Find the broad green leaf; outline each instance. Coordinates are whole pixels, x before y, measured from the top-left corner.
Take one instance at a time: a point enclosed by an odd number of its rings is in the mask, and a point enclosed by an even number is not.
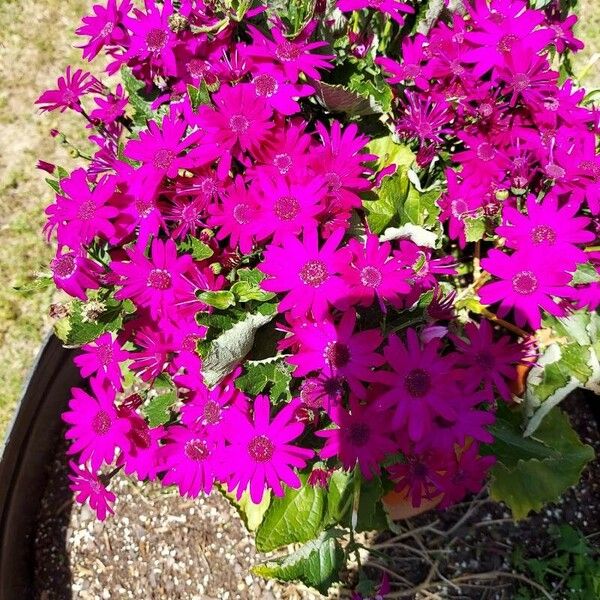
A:
[[[540,446],[539,455],[547,452],[552,454],[546,457],[531,457],[531,451],[523,458],[516,460],[513,452],[507,459],[501,454],[493,452],[499,460],[492,470],[491,495],[495,500],[505,502],[511,509],[515,518],[520,519],[526,516],[531,511],[540,510],[544,504],[557,500],[569,487],[577,483],[585,465],[594,458],[594,450],[589,446],[583,444],[571,426],[567,417],[558,408],[554,408],[545,418],[536,432],[535,439]],[[492,450],[498,447],[494,443]]]
[[[237,273],[239,280],[232,285],[231,290],[240,302],[246,302],[254,300],[264,302],[276,297],[274,293],[265,291],[260,287],[260,283],[266,276],[257,269],[240,269]]]
[[[464,222],[465,228],[465,237],[467,242],[476,242],[481,240],[484,236],[486,229],[485,219],[482,217],[477,218],[465,218]]]
[[[226,309],[235,304],[235,296],[230,290],[221,290],[219,291],[206,291],[198,294],[198,299],[205,304],[222,310]]]
[[[203,361],[202,372],[206,386],[210,388],[215,386],[237,366],[252,348],[256,331],[261,327],[272,320],[273,315],[252,314],[251,312],[242,320],[237,322],[211,342]]]
[[[263,362],[254,362],[250,361],[245,364],[245,373],[236,379],[235,385],[241,390],[253,396],[263,393],[266,388],[270,388],[270,398],[272,402],[277,402],[281,397],[285,400],[291,399],[290,387],[292,366],[285,363],[281,360],[271,360]]]
[[[375,114],[382,112],[382,108],[372,96],[364,95],[351,90],[343,85],[339,84],[332,84],[316,80],[311,83],[315,89],[317,99],[324,108],[333,113],[345,113],[350,116],[363,116]]]
[[[418,226],[433,227],[438,225],[438,217],[440,210],[437,201],[441,194],[441,189],[434,189],[421,192],[416,189],[414,185],[410,185],[408,192],[400,212],[400,224],[411,223]]]
[[[385,113],[390,111],[393,97],[391,87],[380,77],[376,82],[369,76],[365,76],[364,72],[355,72],[350,78],[348,85],[349,90],[358,94],[362,97],[370,98],[372,107],[376,109],[375,112],[380,112]]]
[[[195,110],[201,105],[211,105],[212,103],[210,93],[207,85],[204,79],[198,87],[188,84],[187,89],[190,100],[193,110]]]
[[[409,182],[405,171],[401,171],[393,175],[384,177],[380,185],[375,191],[378,197],[377,200],[363,202],[363,206],[367,212],[367,221],[372,232],[378,234],[382,232],[392,221],[397,220],[400,211],[403,205],[409,189]]]
[[[247,529],[252,532],[256,531],[260,525],[269,506],[271,501],[271,493],[269,489],[263,494],[263,498],[259,504],[255,504],[251,499],[248,490],[244,492],[238,501],[234,493],[228,493],[225,489],[219,488],[224,496],[237,511],[244,523]]]
[[[194,237],[190,236],[180,245],[180,250],[191,253],[194,259],[198,261],[202,261],[212,257],[214,253],[212,249],[209,245]]]
[[[43,291],[49,288],[53,281],[52,277],[45,275],[40,275],[20,285],[14,287],[13,289],[20,295],[28,297],[33,294]]]
[[[281,497],[274,497],[257,531],[256,538],[256,544],[259,551],[267,552],[295,542],[305,542],[314,538],[318,535],[322,525],[325,506],[325,492],[321,487],[308,485],[306,474],[300,474],[301,486],[298,490],[285,486],[285,495]]]
[[[573,275],[572,284],[587,284],[600,282],[600,274],[593,264],[589,263],[582,263],[577,265],[577,269]]]
[[[255,574],[267,578],[273,578],[285,582],[298,581],[317,590],[325,596],[329,588],[333,583],[339,580],[339,573],[344,565],[344,553],[336,537],[336,532],[327,531],[322,533],[318,539],[310,541],[298,550],[282,558],[257,565],[252,569]]]
[[[388,520],[381,501],[383,494],[383,489],[380,477],[374,477],[370,480],[362,479],[360,483],[360,492],[356,526],[355,530],[360,533],[375,530],[384,530],[388,528]],[[351,510],[345,516],[345,526],[351,527]]]
[[[163,425],[169,421],[171,417],[171,410],[177,401],[177,395],[173,390],[164,394],[159,395],[152,398],[143,406],[143,412],[148,421],[149,427],[155,427]]]
[[[344,516],[350,509],[351,505],[352,483],[352,474],[342,470],[335,470],[332,474],[329,480],[327,492],[326,524],[331,525],[341,523]]]
[[[121,77],[125,88],[128,93],[128,101],[135,111],[134,117],[134,122],[139,125],[145,125],[146,121],[158,118],[159,112],[152,109],[152,101],[158,97],[158,92],[154,92],[150,94],[146,93],[145,87],[145,83],[136,78],[128,67],[124,66],[121,69]]]
[[[394,164],[400,169],[408,170],[413,164],[415,160],[415,155],[407,145],[395,143],[391,135],[371,140],[367,146],[368,152],[379,157],[374,163],[374,170],[379,171],[390,165]]]

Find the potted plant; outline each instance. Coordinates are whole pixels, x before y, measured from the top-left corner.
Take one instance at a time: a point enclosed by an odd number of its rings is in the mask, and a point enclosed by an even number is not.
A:
[[[47,208],[47,233],[58,245],[48,278],[73,298],[62,305],[55,331],[67,346],[82,349],[74,361],[88,385],[75,387],[64,415],[76,500],[89,503],[101,520],[114,511],[110,477],[117,472],[175,487],[185,496],[222,492],[238,508],[264,552],[301,544],[255,568],[257,575],[304,582],[325,594],[349,559],[359,554],[358,532],[386,529],[409,506],[444,509],[490,482],[491,496],[508,504],[517,518],[539,508],[574,483],[594,453],[578,439],[556,404],[575,387],[598,388],[598,280],[596,238],[599,159],[596,152],[596,112],[570,74],[569,54],[582,46],[572,34],[572,2],[474,1],[446,7],[443,2],[297,2],[289,4],[146,0],[144,9],[113,0],[96,6],[77,31],[86,60],[103,54],[107,73],[119,78],[111,88],[90,73],[71,69],[37,100],[42,110],[74,110],[88,129],[92,150],[76,148],[59,131],[54,134],[83,160],[73,173],[42,163],[57,197]],[[530,366],[523,398],[510,392],[519,369]],[[363,579],[359,593],[371,593],[372,584]]]

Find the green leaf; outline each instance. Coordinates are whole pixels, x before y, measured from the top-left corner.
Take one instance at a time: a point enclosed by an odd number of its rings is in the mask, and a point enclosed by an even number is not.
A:
[[[600,274],[596,268],[591,263],[587,262],[588,263],[581,263],[577,265],[577,269],[573,275],[572,284],[587,284],[600,282]]]
[[[311,83],[315,90],[317,99],[324,108],[329,111],[335,113],[345,113],[350,116],[364,116],[371,115],[383,112],[383,108],[378,103],[373,96],[356,92],[341,84],[332,84],[321,81],[314,80]]]
[[[237,378],[235,383],[236,387],[250,395],[257,395],[263,392],[266,388],[270,388],[270,398],[272,402],[277,402],[281,397],[285,400],[290,400],[291,396],[290,387],[292,366],[281,360],[270,360],[267,362],[247,362],[245,365],[246,372],[241,376]]]
[[[326,524],[331,525],[341,523],[344,517],[350,509],[351,505],[350,499],[352,494],[352,474],[346,471],[337,470],[332,473],[330,478],[327,490]]]
[[[263,498],[259,504],[255,504],[251,499],[248,490],[244,492],[238,501],[234,493],[227,493],[224,488],[219,488],[224,496],[237,511],[249,532],[253,532],[257,530],[260,525],[269,506],[271,501],[271,493],[269,489],[263,494]]]
[[[367,212],[367,221],[372,232],[377,234],[382,232],[391,222],[397,219],[409,190],[409,182],[405,171],[401,171],[396,174],[384,177],[380,185],[375,191],[378,197],[377,200],[363,202],[363,206]]]
[[[379,157],[375,162],[373,166],[374,170],[379,171],[390,165],[394,164],[400,169],[408,170],[414,163],[416,156],[407,145],[395,143],[391,135],[388,136],[374,139],[367,145],[368,152]]]
[[[567,417],[558,408],[554,408],[546,417],[536,432],[534,441],[540,445],[535,452],[540,457],[532,457],[531,445],[527,446],[525,457],[517,459],[518,449],[506,456],[497,452],[498,448],[495,443],[491,448],[498,460],[492,471],[491,496],[496,500],[505,502],[511,509],[516,519],[524,518],[531,511],[540,510],[544,504],[557,500],[569,487],[577,483],[585,465],[594,458],[594,450],[589,446],[583,444],[571,426]],[[544,453],[550,454],[543,458]]]
[[[205,304],[222,310],[226,309],[235,304],[235,296],[230,290],[221,290],[219,291],[206,291],[198,294],[198,299]]]
[[[273,578],[284,582],[299,581],[325,595],[332,584],[339,580],[339,573],[344,565],[344,553],[336,537],[336,531],[326,531],[317,539],[309,542],[298,550],[282,558],[257,565],[252,569],[255,574],[267,578]]]
[[[147,121],[152,119],[157,120],[168,110],[168,103],[158,111],[152,110],[152,103],[158,96],[158,90],[153,90],[150,94],[146,90],[145,83],[135,78],[130,68],[123,66],[121,69],[121,77],[124,86],[128,94],[128,102],[134,110],[133,120],[138,125],[145,126]]]
[[[212,249],[209,245],[194,237],[190,236],[180,245],[180,250],[184,252],[190,252],[195,260],[202,261],[212,257],[214,253]]]
[[[387,517],[381,501],[384,492],[380,477],[374,477],[370,480],[361,479],[359,501],[355,531],[362,532],[377,530],[385,530],[389,527]],[[351,510],[345,516],[345,526],[351,527]]]
[[[348,85],[348,89],[362,97],[371,99],[371,106],[378,112],[385,113],[390,111],[393,97],[392,89],[382,78],[378,78],[376,82],[372,78],[365,76],[365,71],[361,72],[354,72],[350,78]]]
[[[285,486],[285,493],[283,497],[274,497],[257,531],[256,538],[257,549],[262,552],[267,552],[295,542],[305,542],[314,538],[320,531],[323,520],[325,504],[325,491],[317,486],[311,486],[307,484],[307,475],[300,473],[301,486],[298,490]]]
[[[156,396],[148,401],[148,403],[144,405],[143,412],[148,421],[149,427],[155,427],[163,425],[169,421],[171,417],[171,409],[177,401],[177,396],[174,390],[169,392]]]
[[[410,184],[408,192],[400,212],[400,224],[411,223],[418,226],[422,226],[431,228],[438,225],[438,217],[440,210],[437,201],[441,194],[441,189],[433,189],[420,192],[415,186]]]
[[[52,277],[44,275],[40,275],[20,285],[13,288],[18,294],[27,297],[31,295],[45,290],[49,288],[53,281]]]
[[[240,269],[237,273],[239,281],[235,282],[231,288],[232,292],[240,302],[248,302],[254,300],[264,302],[276,297],[274,293],[264,291],[260,286],[260,282],[264,279],[265,275],[257,269]]]
[[[208,87],[204,79],[198,87],[188,84],[187,89],[190,100],[193,110],[196,110],[199,106],[204,105],[211,105],[212,101]]]
[[[465,237],[467,242],[475,242],[479,241],[484,237],[486,229],[486,225],[485,220],[482,216],[477,218],[464,218],[465,230]]]
[[[216,385],[233,370],[252,349],[255,335],[258,329],[272,320],[273,315],[251,314],[246,315],[244,319],[235,323],[212,341],[203,361],[202,374],[206,385],[211,388]]]

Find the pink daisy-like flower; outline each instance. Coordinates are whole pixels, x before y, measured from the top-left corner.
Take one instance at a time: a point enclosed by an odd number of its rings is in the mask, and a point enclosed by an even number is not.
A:
[[[574,267],[577,263],[586,261],[585,253],[576,245],[592,242],[597,236],[588,228],[591,222],[587,217],[577,216],[581,203],[574,201],[570,201],[559,207],[559,200],[556,194],[549,194],[539,203],[534,195],[530,194],[526,201],[527,215],[506,204],[503,210],[503,225],[496,229],[496,233],[506,239],[506,246],[518,249],[534,249],[552,248],[560,254],[565,265],[571,263]]]
[[[85,301],[87,300],[87,290],[100,288],[99,278],[103,271],[102,267],[88,258],[72,252],[65,252],[59,251],[50,264],[53,280],[57,288],[64,290],[67,294]]]
[[[351,240],[348,246],[353,255],[352,263],[347,264],[341,273],[350,287],[350,295],[353,303],[357,303],[363,306],[370,306],[376,297],[379,301],[381,306],[384,307],[384,302],[389,302],[393,305],[397,305],[399,297],[410,291],[410,285],[408,281],[413,272],[394,256],[390,256],[391,252],[391,246],[389,242],[380,243],[376,235],[368,234],[364,244],[356,240]]]
[[[147,382],[152,381],[162,373],[168,366],[172,355],[175,350],[175,346],[172,337],[168,336],[162,329],[157,330],[154,325],[147,325],[141,326],[138,320],[128,322],[131,331],[135,331],[134,343],[138,347],[136,351],[132,351],[129,356],[132,361],[129,367],[133,372],[137,373],[142,380]]]
[[[414,10],[411,6],[398,0],[338,0],[337,4],[337,8],[344,12],[361,10],[367,7],[388,15],[402,27],[404,19],[401,13],[408,14],[413,14]]]
[[[306,461],[314,455],[313,450],[292,445],[292,441],[300,436],[304,428],[303,424],[294,419],[294,415],[300,403],[294,400],[281,409],[274,418],[270,419],[270,403],[267,396],[260,395],[255,398],[252,419],[245,417],[236,418],[226,430],[226,437],[229,445],[224,448],[222,463],[229,491],[236,490],[236,496],[239,500],[244,492],[249,488],[251,500],[257,505],[261,502],[265,489],[271,489],[275,496],[284,496],[283,483],[292,488],[300,488],[301,482],[294,468],[304,468]]]
[[[192,266],[192,259],[190,255],[177,256],[177,248],[174,241],[170,239],[164,242],[156,238],[152,243],[150,260],[138,249],[128,250],[129,261],[112,261],[109,268],[118,276],[117,283],[122,288],[115,293],[115,298],[120,300],[130,298],[140,307],[149,307],[152,318],[157,318],[175,314],[178,294],[191,285],[184,279],[184,273]]]
[[[541,324],[540,308],[549,313],[556,316],[565,316],[565,309],[555,302],[553,297],[569,297],[573,289],[568,287],[572,275],[565,271],[562,255],[547,250],[542,253],[531,250],[520,250],[510,255],[493,248],[481,262],[483,268],[491,274],[501,279],[484,285],[478,292],[483,303],[488,305],[499,302],[498,315],[502,317],[514,308],[515,322],[521,327],[528,323],[534,329],[538,329]]]
[[[288,39],[282,30],[277,27],[270,30],[272,40],[261,33],[256,27],[249,25],[248,27],[254,43],[241,49],[245,55],[260,63],[270,63],[274,61],[282,67],[285,74],[291,83],[297,83],[300,72],[319,81],[321,77],[318,69],[329,69],[333,68],[331,61],[334,57],[330,55],[312,53],[313,50],[327,46],[327,41],[307,42],[317,25],[317,21],[312,21],[293,39]]]
[[[91,191],[88,184],[86,170],[77,168],[69,177],[61,180],[61,188],[63,193],[57,195],[56,202],[46,209],[48,220],[44,228],[48,235],[56,228],[58,242],[73,248],[77,248],[83,244],[89,244],[97,235],[106,239],[111,238],[115,232],[115,228],[111,220],[118,215],[118,210],[108,203],[114,192],[116,183],[113,177],[103,178]]]
[[[323,202],[326,194],[325,181],[322,177],[315,177],[297,182],[291,181],[285,177],[261,176],[257,181],[257,200],[260,208],[257,217],[257,238],[262,239],[271,238],[274,244],[281,243],[289,234],[299,234],[304,228],[317,226],[317,216],[323,209]]]
[[[91,121],[99,121],[107,125],[111,125],[124,116],[127,104],[129,99],[125,96],[123,85],[118,84],[114,93],[109,93],[104,97],[98,96],[93,99],[98,108],[91,112],[90,117]]]
[[[449,105],[444,99],[434,100],[430,97],[424,97],[420,94],[412,93],[408,90],[404,92],[407,100],[401,104],[401,116],[396,122],[396,131],[405,138],[412,139],[418,139],[421,145],[432,142],[438,144],[442,143],[442,135],[451,131],[446,126],[452,118]]]
[[[218,472],[222,440],[215,436],[209,436],[205,428],[176,425],[168,428],[164,445],[160,450],[160,461],[159,471],[166,471],[162,481],[163,485],[177,485],[181,495],[193,498],[197,497],[201,491],[206,494],[210,494]]]
[[[270,245],[265,252],[263,261],[258,268],[269,277],[260,283],[264,290],[278,293],[288,292],[279,304],[279,312],[290,310],[292,317],[303,317],[311,311],[315,319],[322,319],[327,312],[330,304],[342,309],[348,303],[348,288],[340,275],[349,258],[347,249],[337,250],[344,235],[344,229],[337,229],[320,249],[316,228],[309,228],[304,231],[303,242],[291,235],[287,236],[280,246]]]
[[[103,522],[106,518],[107,514],[114,514],[112,506],[116,499],[115,494],[108,489],[97,474],[87,469],[86,467],[77,465],[74,461],[69,461],[70,472],[68,475],[70,482],[69,489],[73,492],[76,502],[83,504],[87,503],[96,514],[97,518]]]
[[[373,368],[380,366],[384,363],[383,356],[376,352],[382,341],[381,331],[377,329],[355,332],[356,314],[353,310],[347,310],[337,324],[330,318],[316,322],[306,322],[294,328],[294,334],[299,349],[287,359],[290,364],[297,365],[293,375],[300,377],[313,371],[322,372],[333,377],[340,377],[347,381],[352,391],[359,397],[364,397],[365,392],[361,382],[373,381]]]
[[[430,87],[431,75],[431,65],[425,63],[424,45],[428,38],[421,34],[417,34],[412,38],[408,37],[403,40],[402,45],[402,58],[401,63],[386,57],[377,58],[375,62],[392,75],[386,79],[390,83],[413,83],[420,89],[424,91],[428,91]]]
[[[118,391],[122,391],[122,377],[120,364],[129,358],[129,353],[123,350],[120,344],[113,338],[111,333],[106,332],[90,343],[82,346],[82,353],[74,358],[74,362],[80,370],[81,376],[87,378],[96,373],[100,383],[108,382]]]
[[[217,227],[216,239],[221,240],[229,237],[229,247],[233,249],[239,248],[243,254],[248,254],[252,251],[259,212],[259,204],[256,194],[247,189],[243,176],[237,176],[233,184],[220,195],[220,202],[209,204],[208,209],[210,215],[207,221],[211,227]]]
[[[67,454],[79,454],[80,463],[90,461],[92,469],[98,470],[103,463],[109,464],[113,462],[117,448],[127,448],[129,444],[127,434],[131,426],[128,420],[120,417],[114,405],[115,391],[111,386],[101,384],[97,378],[90,378],[92,395],[79,388],[71,389],[72,398],[69,402],[69,410],[62,414],[62,418],[68,425],[65,437],[72,442]]]
[[[494,398],[494,389],[507,401],[512,397],[508,385],[516,376],[516,366],[522,362],[527,355],[527,351],[524,346],[513,343],[507,335],[494,338],[492,325],[486,320],[482,320],[478,327],[475,323],[468,323],[464,329],[466,340],[454,335],[450,336],[461,356],[457,358],[457,365],[466,369],[465,384],[467,388],[472,390],[482,387],[491,402]]]
[[[276,111],[287,116],[295,114],[300,111],[300,106],[297,100],[298,98],[310,96],[314,93],[314,89],[310,86],[305,84],[290,84],[281,69],[275,68],[271,63],[265,63],[260,65],[258,71],[253,76],[251,83],[254,89],[256,96],[262,98]]]
[[[335,407],[330,414],[332,421],[339,427],[317,431],[316,435],[325,439],[325,444],[319,453],[322,459],[327,459],[337,455],[346,470],[351,470],[357,462],[364,477],[370,479],[381,472],[380,462],[388,455],[398,451],[398,445],[393,439],[392,426],[389,411],[378,410],[372,406],[359,404],[358,400],[350,397],[350,412],[339,406]]]
[[[422,346],[415,329],[407,329],[405,346],[397,335],[388,336],[388,344],[384,350],[384,355],[393,372],[379,371],[379,381],[387,385],[391,388],[382,394],[376,402],[380,406],[393,408],[393,422],[395,426],[406,425],[411,441],[421,440],[427,433],[432,419],[437,415],[448,420],[453,420],[456,416],[454,408],[447,400],[449,391],[452,384],[451,375],[453,360],[449,357],[439,356],[439,340],[433,340]]]
[[[108,0],[106,6],[97,3],[92,6],[93,15],[83,17],[81,26],[75,31],[78,36],[90,37],[87,43],[82,46],[84,59],[91,61],[96,57],[102,48],[123,45],[128,41],[128,33],[123,24],[132,7],[131,0],[122,0],[121,4],[117,6],[117,0]]]
[[[119,465],[123,464],[123,471],[128,475],[136,474],[138,480],[155,480],[159,471],[160,444],[165,434],[164,427],[157,427],[151,428],[134,410],[120,409],[123,415],[129,419],[131,426],[128,436],[131,446],[123,449],[118,461]]]
[[[53,111],[59,109],[62,113],[68,108],[78,112],[82,112],[81,102],[80,101],[82,97],[91,91],[101,91],[102,87],[98,81],[91,73],[82,71],[80,68],[73,73],[68,65],[64,76],[59,77],[57,83],[58,89],[50,90],[45,91],[34,103],[40,105],[41,111]]]

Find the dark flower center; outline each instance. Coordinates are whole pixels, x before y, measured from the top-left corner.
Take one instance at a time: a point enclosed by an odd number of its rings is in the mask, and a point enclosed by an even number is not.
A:
[[[302,268],[299,273],[300,279],[307,285],[317,288],[327,280],[329,276],[326,264],[320,260],[309,260]]]
[[[152,200],[146,199],[139,199],[135,201],[135,207],[140,217],[146,217],[154,210],[155,206]]]
[[[532,229],[531,234],[531,240],[536,244],[543,244],[554,245],[556,241],[557,236],[555,231],[551,227],[547,225],[538,225]]]
[[[512,286],[514,291],[521,295],[529,295],[535,292],[538,288],[538,279],[534,273],[525,269],[524,271],[518,272],[512,279]]]
[[[353,445],[357,447],[364,447],[369,441],[370,437],[370,429],[366,424],[362,423],[352,423],[348,429],[347,433],[347,437],[351,443]]]
[[[112,32],[114,28],[114,23],[110,22],[107,22],[103,27],[100,33],[101,37],[105,37],[109,36]]]
[[[274,158],[273,162],[274,166],[278,169],[281,174],[286,174],[292,166],[292,160],[288,153],[280,153],[282,154],[277,154]]]
[[[100,436],[106,435],[110,429],[112,421],[108,413],[104,410],[100,410],[94,417],[92,421],[92,428],[95,433]]]
[[[531,79],[527,74],[523,73],[517,73],[513,79],[513,86],[515,91],[519,92],[523,91],[529,87],[531,83]]]
[[[184,453],[190,460],[199,462],[207,459],[210,454],[206,441],[197,438],[187,441],[184,447]]]
[[[336,192],[340,190],[342,186],[342,182],[341,178],[338,173],[333,172],[329,172],[324,176],[329,192]]]
[[[510,52],[514,44],[519,39],[517,35],[513,34],[507,34],[502,37],[498,43],[497,47],[500,52]]]
[[[297,60],[300,56],[302,52],[300,48],[296,45],[287,40],[285,40],[277,46],[275,54],[278,59],[284,62],[289,62]]]
[[[221,413],[221,408],[217,402],[213,400],[208,400],[205,404],[203,410],[203,417],[205,422],[209,424],[215,424],[220,421]]]
[[[332,366],[335,368],[343,368],[349,364],[351,357],[350,351],[347,345],[336,341],[328,343],[325,349],[324,356],[325,360]]]
[[[230,127],[233,132],[237,134],[241,134],[246,132],[249,128],[250,124],[249,120],[244,115],[238,114],[232,116],[229,121]]]
[[[361,282],[363,286],[367,287],[376,288],[381,284],[382,280],[382,274],[380,270],[373,266],[368,265],[361,270],[360,277]]]
[[[72,254],[68,254],[55,258],[51,263],[51,269],[56,277],[61,279],[65,279],[71,277],[75,272],[77,267],[75,258]]]
[[[167,149],[161,149],[156,152],[153,159],[153,165],[156,169],[161,170],[168,170],[171,166],[176,157],[176,153],[171,150]]]
[[[261,74],[254,78],[253,82],[254,82],[257,95],[263,97],[270,97],[277,92],[278,86],[276,79],[272,75],[266,74]]]
[[[171,286],[172,281],[171,274],[167,270],[161,269],[155,269],[149,272],[147,282],[148,286],[158,290],[168,290]]]
[[[414,79],[420,74],[421,70],[419,66],[414,64],[405,64],[403,69],[404,73],[405,79]]]
[[[90,220],[94,218],[96,213],[96,205],[93,201],[90,200],[83,202],[80,206],[78,210],[78,219],[85,221]]]
[[[297,199],[291,196],[282,196],[275,201],[274,208],[274,213],[280,220],[287,221],[291,221],[297,216],[300,211],[300,205]]]
[[[146,41],[147,47],[149,51],[154,52],[158,51],[162,49],[167,45],[168,39],[168,33],[162,29],[154,28],[149,31],[146,37]]]
[[[253,438],[248,445],[248,452],[251,458],[256,462],[262,463],[267,462],[271,459],[274,453],[275,447],[272,441],[265,435],[260,435]]]
[[[550,178],[555,179],[559,179],[564,177],[566,172],[563,168],[558,165],[551,163],[549,163],[545,168],[546,173]]]
[[[248,224],[251,220],[251,208],[248,204],[244,203],[240,203],[234,207],[233,212],[233,216],[239,224]]]
[[[474,360],[477,365],[482,369],[486,371],[490,371],[494,369],[495,365],[495,359],[493,355],[489,352],[485,351],[480,351],[475,355]]]
[[[428,372],[419,368],[417,368],[410,371],[406,377],[404,382],[405,388],[410,395],[417,398],[424,397],[429,391],[431,387],[431,378]]]
[[[488,162],[494,159],[496,154],[494,147],[488,142],[484,142],[478,146],[476,151],[477,157],[481,160]]]
[[[112,344],[103,344],[99,345],[97,349],[97,353],[100,363],[105,367],[111,363],[113,359],[113,351]]]

